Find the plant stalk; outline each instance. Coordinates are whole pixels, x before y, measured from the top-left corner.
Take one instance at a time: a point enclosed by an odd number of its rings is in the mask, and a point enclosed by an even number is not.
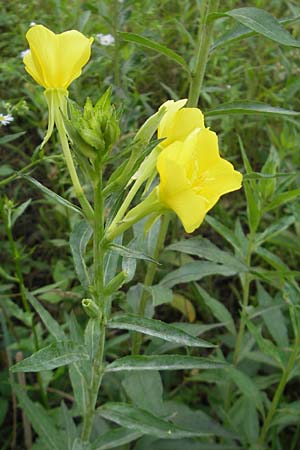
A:
[[[197,107],[205,73],[213,31],[214,24],[213,21],[208,21],[208,18],[211,13],[217,11],[219,4],[219,0],[202,0],[200,11],[200,20],[199,24],[194,67],[191,74],[191,81],[189,91],[187,107]]]
[[[93,221],[94,227],[93,255],[94,261],[94,285],[93,293],[95,301],[102,313],[102,318],[99,317],[100,336],[98,348],[92,364],[92,370],[91,383],[89,391],[88,407],[83,419],[82,439],[88,442],[92,428],[94,415],[99,391],[104,371],[104,360],[105,334],[107,321],[104,291],[104,255],[105,251],[103,247],[104,225],[104,204],[102,188],[102,168],[98,161],[95,168],[98,175],[97,179],[94,183],[94,208],[95,212]]]
[[[162,218],[159,233],[157,239],[156,245],[153,256],[154,259],[158,259],[160,253],[164,245],[165,240],[167,233],[170,220],[170,214],[166,213]],[[151,286],[153,283],[157,268],[157,265],[153,263],[148,263],[147,270],[144,282],[144,286]],[[139,355],[142,343],[142,333],[134,332],[132,340],[132,355]],[[148,293],[144,288],[142,294],[140,301],[138,313],[142,317],[144,316],[148,298]]]
[[[259,443],[261,448],[265,448],[264,446],[267,434],[273,418],[276,412],[278,404],[280,400],[284,390],[289,378],[291,372],[294,366],[299,353],[299,348],[300,342],[299,335],[295,340],[293,349],[288,361],[287,365],[282,374],[281,380],[280,381],[275,392],[271,405],[262,427],[261,432],[259,439]]]

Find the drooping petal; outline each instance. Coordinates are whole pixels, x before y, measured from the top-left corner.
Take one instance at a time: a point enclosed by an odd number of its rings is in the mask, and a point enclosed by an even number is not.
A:
[[[175,102],[174,100],[169,100],[162,104],[160,108],[158,109],[164,108],[168,109],[167,110],[160,122],[159,126],[158,127],[158,138],[161,139],[161,138],[166,136],[167,134],[167,129],[169,124],[172,123],[173,118],[176,112],[180,109],[186,104],[187,100],[188,99],[183,99]]]

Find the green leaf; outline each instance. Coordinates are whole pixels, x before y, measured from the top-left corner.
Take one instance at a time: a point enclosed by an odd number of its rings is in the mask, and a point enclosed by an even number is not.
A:
[[[11,367],[11,372],[35,372],[45,370],[51,370],[61,366],[63,366],[79,360],[84,360],[89,358],[85,348],[71,341],[61,341],[52,344],[36,352],[29,357],[23,360]]]
[[[233,319],[230,313],[224,305],[220,302],[212,297],[202,288],[197,284],[195,284],[197,290],[201,296],[206,305],[211,311],[214,316],[218,320],[234,335],[236,335],[236,330]]]
[[[211,216],[207,215],[206,214],[205,220],[210,226],[238,251],[240,250],[240,246],[239,241],[237,237],[232,230],[231,230],[215,218]]]
[[[63,401],[61,404],[61,413],[64,425],[66,438],[67,440],[66,445],[67,443],[67,449],[65,450],[73,450],[73,443],[77,437],[77,433],[76,426],[73,420],[71,411],[69,411],[67,407]]]
[[[154,285],[152,286],[144,286],[144,289],[148,291],[152,297],[153,306],[155,307],[166,303],[171,303],[173,299],[173,293],[171,289],[158,285]]]
[[[260,330],[251,321],[247,320],[246,323],[249,330],[254,337],[261,352],[262,352],[268,356],[269,356],[274,360],[283,368],[285,367],[285,360],[283,352],[278,349],[273,343],[273,342],[262,337]]]
[[[259,282],[257,285],[257,298],[260,305],[264,307],[273,307],[272,309],[268,309],[268,311],[266,314],[262,314],[262,317],[267,328],[269,332],[279,347],[283,348],[288,347],[289,343],[287,329],[284,316],[279,308],[273,308],[278,304],[274,298],[272,298]],[[281,300],[281,306],[285,306],[283,300]]]
[[[28,181],[41,191],[41,192],[47,196],[56,203],[57,203],[81,215],[83,215],[81,209],[59,195],[52,191],[35,179],[28,175],[20,174],[19,176],[24,179]]]
[[[124,403],[116,403],[110,402],[97,409],[97,412],[103,417],[108,420],[110,420],[126,428],[134,430],[134,431],[162,438],[172,439],[176,439],[184,437],[201,436],[204,434],[202,433],[192,432],[188,430],[181,429],[173,424],[155,416],[146,411],[134,407]]]
[[[258,8],[250,7],[240,8],[234,9],[226,13],[226,14],[250,29],[270,39],[283,45],[289,46],[300,47],[300,42],[294,39],[292,35],[288,31],[284,29],[276,18],[266,11]]]
[[[265,206],[265,210],[268,211],[277,208],[282,205],[284,205],[288,202],[300,196],[300,189],[295,189],[289,191],[278,194],[275,193],[274,199]]]
[[[263,402],[263,398],[261,393],[258,387],[248,375],[244,373],[232,366],[226,369],[227,372],[230,378],[236,385],[239,389],[241,393],[252,400],[255,404],[257,408],[263,415],[264,413]]]
[[[83,287],[87,289],[91,283],[89,277],[88,271],[86,266],[84,257],[86,252],[86,248],[89,241],[92,235],[93,231],[91,226],[84,220],[82,220],[75,225],[73,230],[70,236],[70,246],[74,262],[76,272],[78,276],[80,282]]]
[[[91,450],[107,450],[118,447],[122,446],[136,440],[142,436],[142,433],[132,430],[124,428],[117,428],[107,432],[103,434],[94,441],[91,446]]]
[[[297,116],[300,115],[300,112],[292,110],[285,109],[280,107],[276,107],[260,102],[242,101],[237,102],[221,104],[216,107],[212,110],[206,112],[205,117],[213,118],[225,115],[248,114],[277,115]]]
[[[142,355],[144,356],[127,356],[119,359],[110,364],[106,368],[106,372],[110,372],[134,370],[174,370],[197,369],[205,370],[206,369],[217,369],[227,367],[225,362],[206,358],[181,355],[158,355],[148,356]]]
[[[88,399],[88,387],[85,374],[84,368],[83,361],[79,361],[69,365],[69,374],[72,386],[73,391],[78,409],[80,412],[85,413],[87,409]]]
[[[13,141],[17,139],[27,133],[24,131],[16,133],[13,134],[10,134],[3,136],[0,137],[0,144],[2,145]]]
[[[73,450],[91,450],[91,446],[89,442],[85,441],[84,441],[80,438],[76,438],[73,444],[72,449]]]
[[[207,276],[214,275],[232,276],[236,274],[237,270],[226,266],[204,261],[197,261],[188,263],[166,275],[161,281],[160,284],[170,288],[180,283],[187,283],[191,281],[196,281],[201,279]]]
[[[157,371],[132,371],[126,373],[122,381],[122,385],[127,395],[133,404],[137,407],[147,411],[157,416],[164,416],[166,414],[163,402],[163,386],[161,380],[160,373]]]
[[[57,341],[62,341],[66,339],[66,336],[59,324],[56,321],[36,298],[27,290],[25,290],[25,294],[28,300],[35,310],[46,327],[47,329]]]
[[[100,320],[98,319],[91,318],[88,322],[85,329],[84,336],[85,342],[85,346],[92,361],[97,351],[99,342],[101,335]]]
[[[173,326],[159,320],[144,318],[143,317],[130,314],[115,315],[108,323],[108,327],[111,328],[124,329],[138,332],[157,337],[166,341],[180,344],[185,346],[198,347],[214,347],[214,345],[201,339],[195,337]]]
[[[254,36],[257,34],[255,31],[250,31],[249,28],[244,26],[239,23],[237,23],[235,27],[231,29],[214,42],[210,49],[211,52],[223,44],[227,44],[226,45],[239,40]],[[286,25],[295,23],[299,22],[300,16],[289,18],[284,18],[278,19],[279,23]]]
[[[272,239],[272,238],[281,233],[289,227],[295,222],[295,220],[294,216],[286,216],[274,223],[267,227],[265,231],[256,235],[256,243],[255,241],[256,246],[259,246],[268,240]]]
[[[14,385],[13,388],[17,396],[20,405],[27,418],[31,424],[38,435],[42,437],[49,450],[66,450],[65,448],[63,436],[61,434],[56,428],[51,419],[49,415],[39,403],[32,402],[22,388],[18,385]]]
[[[157,264],[159,264],[155,259],[149,256],[142,252],[117,244],[113,243],[114,244],[110,244],[109,248],[118,253],[122,256],[125,257],[129,258],[140,259]]]
[[[199,237],[192,238],[180,241],[170,245],[165,250],[173,250],[178,251],[192,255],[196,255],[200,258],[204,258],[213,262],[222,264],[234,269],[239,272],[244,272],[249,271],[247,267],[233,255],[229,252],[220,250],[217,246],[207,239],[199,236]]]
[[[166,56],[174,61],[185,69],[189,74],[189,69],[188,65],[182,56],[179,55],[175,52],[167,47],[152,40],[144,37],[137,34],[125,32],[119,32],[119,36],[125,41],[134,43],[151,49]]]
[[[31,201],[31,199],[29,199],[23,203],[16,208],[13,212],[11,219],[11,226],[12,228],[14,224],[21,215],[25,212],[26,208],[30,205]]]

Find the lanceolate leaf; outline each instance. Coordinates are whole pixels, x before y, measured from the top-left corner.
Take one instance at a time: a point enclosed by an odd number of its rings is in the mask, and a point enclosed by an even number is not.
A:
[[[217,263],[223,264],[236,270],[243,272],[248,270],[248,268],[232,254],[230,252],[222,251],[215,245],[207,239],[201,237],[192,238],[183,240],[175,243],[167,247],[167,250],[174,250],[204,258]]]
[[[34,354],[11,367],[11,372],[35,372],[45,370],[49,370],[72,363],[79,360],[84,360],[89,358],[84,347],[71,341],[61,341],[50,345],[34,353]]]
[[[164,277],[160,283],[162,285],[170,288],[180,283],[187,283],[187,282],[199,280],[207,276],[214,275],[219,274],[217,275],[230,276],[237,274],[237,270],[227,266],[205,261],[195,261],[184,265],[178,269],[174,270]]]
[[[207,358],[179,355],[158,355],[148,356],[142,355],[144,356],[127,356],[119,359],[110,364],[106,368],[106,372],[110,372],[134,370],[174,370],[197,369],[217,369],[226,367],[226,363]]]
[[[120,37],[125,41],[135,43],[142,46],[149,48],[170,58],[178,64],[182,66],[189,73],[189,68],[183,57],[179,55],[175,52],[167,47],[152,40],[144,37],[137,34],[125,32],[119,32]]]
[[[84,220],[77,223],[74,228],[71,234],[70,239],[70,246],[73,257],[76,272],[81,283],[83,287],[87,288],[90,284],[89,276],[84,257],[85,255],[87,245],[92,235],[92,227]]]
[[[62,341],[66,338],[65,334],[58,323],[56,321],[43,306],[30,292],[26,290],[25,294],[27,298],[33,307],[40,317],[44,324],[48,330],[57,341]]]
[[[283,45],[289,46],[300,47],[300,41],[295,40],[291,34],[286,30],[282,26],[276,18],[266,11],[258,8],[248,7],[243,8],[238,8],[227,12],[226,14],[242,24],[248,28],[270,39]]]
[[[136,440],[142,436],[143,434],[137,431],[119,427],[121,428],[112,429],[102,435],[93,442],[91,446],[91,450],[106,450],[122,446]]]
[[[38,435],[42,437],[49,450],[66,450],[64,441],[59,431],[55,427],[50,417],[43,408],[40,404],[32,402],[24,391],[20,386],[14,385],[13,388],[16,393],[19,403],[27,418],[31,424]]]
[[[286,109],[280,107],[276,107],[263,103],[259,102],[243,101],[239,101],[241,102],[227,103],[219,105],[210,111],[206,112],[206,117],[212,118],[217,117],[224,115],[245,114],[249,115],[250,114],[276,115],[299,116],[300,112]]]
[[[55,202],[60,204],[65,207],[70,209],[82,215],[82,212],[79,207],[76,206],[67,200],[57,194],[49,189],[45,186],[35,179],[28,175],[18,175],[21,177],[25,179],[31,183],[41,191]]]
[[[150,262],[158,264],[156,260],[142,252],[117,244],[114,243],[109,246],[109,248],[118,253],[123,257],[139,259],[145,260]]]
[[[167,341],[177,343],[185,346],[198,347],[214,347],[214,345],[201,339],[192,336],[176,327],[165,323],[159,320],[145,318],[129,314],[114,316],[108,323],[108,327],[111,328],[123,329],[140,332],[152,336],[154,336]]]
[[[229,44],[235,41],[247,38],[253,36],[257,34],[256,32],[251,30],[247,27],[239,23],[237,23],[235,27],[231,29],[218,39],[215,41],[210,49],[211,52],[220,46]],[[278,22],[283,25],[293,24],[299,22],[300,16],[290,18],[278,19]]]
[[[134,430],[134,431],[162,438],[175,439],[186,437],[200,436],[207,435],[207,433],[199,433],[186,430],[176,426],[173,424],[155,416],[146,411],[134,407],[124,403],[116,403],[110,402],[99,408],[97,411],[101,416],[108,420],[110,420],[126,428]]]

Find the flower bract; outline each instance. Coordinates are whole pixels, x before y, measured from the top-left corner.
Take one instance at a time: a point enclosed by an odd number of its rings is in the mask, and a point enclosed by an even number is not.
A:
[[[80,76],[82,68],[88,61],[90,57],[93,38],[87,38],[81,33],[75,30],[67,31],[57,35],[42,25],[35,25],[29,29],[26,35],[29,44],[30,50],[23,58],[26,70],[34,79],[39,84],[47,89],[67,89],[71,82]]]

